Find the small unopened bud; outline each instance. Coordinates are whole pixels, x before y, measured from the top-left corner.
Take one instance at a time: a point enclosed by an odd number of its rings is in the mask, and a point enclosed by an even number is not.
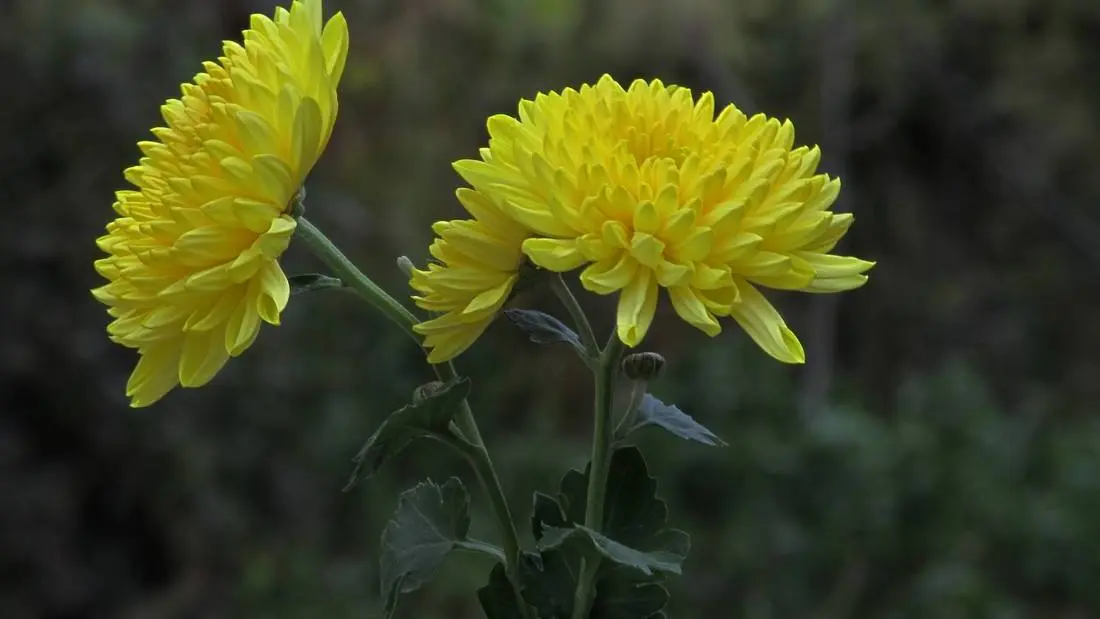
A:
[[[414,263],[406,256],[402,255],[397,258],[397,266],[406,276],[411,277],[415,269]]]
[[[419,404],[432,397],[440,391],[445,385],[445,383],[438,381],[433,381],[417,387],[413,394],[412,401],[414,405]]]
[[[629,379],[633,380],[650,381],[656,379],[660,374],[665,364],[665,360],[660,354],[652,352],[642,352],[628,355],[624,358],[621,366],[624,373]]]

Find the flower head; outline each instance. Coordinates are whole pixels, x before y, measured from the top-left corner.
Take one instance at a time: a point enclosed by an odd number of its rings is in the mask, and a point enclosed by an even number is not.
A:
[[[457,190],[457,198],[473,218],[465,220],[439,221],[432,226],[438,236],[428,250],[437,262],[430,263],[425,270],[413,270],[409,284],[420,294],[412,298],[419,307],[439,315],[414,327],[415,331],[425,336],[423,345],[431,350],[427,359],[432,363],[441,363],[465,351],[485,330],[506,302],[519,278],[519,271],[524,259],[521,246],[530,231],[504,214],[499,205],[484,195],[467,188]]]
[[[508,214],[533,232],[521,248],[534,265],[560,272],[585,267],[579,278],[586,289],[599,294],[618,293],[617,334],[630,347],[641,342],[654,317],[660,287],[665,289],[678,316],[713,337],[720,331],[719,317],[732,316],[767,353],[785,362],[803,362],[802,345],[756,286],[816,292],[834,292],[859,287],[873,262],[827,254],[852,223],[852,215],[829,212],[841,184],[816,170],[820,154],[818,148],[794,147],[793,125],[760,115],[748,117],[731,104],[715,116],[714,97],[709,91],[695,100],[687,89],[636,80],[626,90],[606,74],[596,85],[548,93],[520,102],[518,118],[500,114],[488,120],[490,140],[480,159],[456,162],[456,169],[483,199],[499,202]]]
[[[225,42],[223,58],[204,64],[204,71],[181,87],[182,95],[161,107],[166,126],[152,129],[157,140],[138,142],[144,156],[124,174],[135,189],[118,191],[114,205],[117,216],[96,244],[110,256],[96,261],[96,270],[110,282],[92,292],[114,319],[107,329],[113,341],[138,350],[140,359],[126,387],[133,406],[149,406],[178,384],[191,388],[207,383],[228,359],[243,352],[256,338],[261,320],[276,325],[289,297],[289,284],[277,261],[288,244],[296,224],[286,210],[328,142],[337,113],[337,86],[344,67],[348,44],[347,24],[339,13],[323,25],[321,0],[295,0],[290,9],[277,8],[274,19],[254,14],[242,44]]]

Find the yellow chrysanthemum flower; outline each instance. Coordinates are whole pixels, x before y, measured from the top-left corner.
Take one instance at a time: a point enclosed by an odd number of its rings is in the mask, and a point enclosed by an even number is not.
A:
[[[127,384],[133,407],[150,405],[176,386],[197,387],[209,381],[231,356],[238,356],[256,339],[261,320],[276,325],[289,297],[289,284],[277,261],[297,227],[287,208],[329,141],[338,108],[336,88],[344,68],[348,45],[347,23],[339,12],[323,25],[321,0],[296,0],[289,9],[277,8],[274,19],[254,14],[242,44],[225,42],[223,58],[204,64],[204,71],[182,87],[182,98],[169,100],[161,109],[167,126],[152,130],[158,140],[138,143],[144,155],[124,176],[137,189],[118,191],[114,205],[117,216],[96,244],[110,256],[96,262],[96,270],[110,282],[92,292],[114,319],[107,329],[113,341],[138,350],[141,357]]]
[[[534,264],[560,273],[587,265],[579,277],[587,290],[600,294],[618,293],[617,333],[629,347],[641,342],[653,319],[660,287],[666,289],[675,311],[686,321],[713,336],[721,330],[717,317],[732,316],[767,353],[784,362],[804,362],[802,345],[756,286],[816,292],[836,292],[862,286],[872,262],[828,254],[852,223],[852,216],[828,211],[840,188],[840,181],[817,173],[818,148],[794,147],[793,125],[760,115],[748,117],[731,104],[715,117],[714,98],[708,91],[695,101],[687,89],[636,80],[627,91],[606,74],[596,85],[543,94],[520,103],[518,118],[500,114],[489,119],[490,142],[481,159],[457,162],[456,168],[478,194],[500,203],[508,214],[533,232],[522,249]]]
[[[467,188],[457,190],[457,198],[474,219],[441,221],[432,226],[438,236],[428,250],[438,262],[430,263],[426,270],[413,270],[409,284],[421,294],[412,298],[420,308],[441,315],[415,326],[413,330],[425,336],[423,347],[431,349],[427,359],[432,363],[441,363],[465,351],[484,331],[507,301],[519,277],[519,269],[524,259],[521,248],[530,231],[503,213],[498,205],[484,195]]]

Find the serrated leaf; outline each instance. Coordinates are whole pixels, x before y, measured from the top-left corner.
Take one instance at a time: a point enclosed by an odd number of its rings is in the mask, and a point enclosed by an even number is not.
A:
[[[591,617],[613,619],[656,619],[663,616],[660,610],[667,600],[667,592],[659,585],[664,573],[679,573],[681,564],[689,551],[690,539],[686,533],[666,527],[667,507],[656,495],[657,482],[650,474],[640,450],[626,446],[613,452],[609,471],[602,534],[582,526],[586,504],[588,472],[570,471],[563,477],[557,498],[536,493],[532,518],[532,528],[542,550],[541,556],[560,564],[559,571],[575,573],[582,557],[607,559],[596,584],[597,594]],[[562,610],[543,600],[541,606],[525,587],[525,596],[531,604],[547,612]]]
[[[462,482],[456,478],[451,478],[442,487],[428,480],[401,494],[394,517],[383,530],[381,541],[380,575],[385,617],[391,617],[396,608],[399,595],[416,590],[430,580],[447,555],[462,542],[466,541],[470,523],[468,496]]]
[[[536,541],[540,540],[546,527],[566,527],[571,523],[566,517],[560,504],[552,497],[540,492],[535,492],[532,511],[532,532]]]
[[[646,539],[664,528],[667,518],[667,505],[656,496],[657,482],[649,473],[644,457],[636,447],[624,447],[615,450],[610,463],[604,511],[603,534],[620,543],[644,550]],[[562,479],[556,502],[560,511],[568,525],[582,523],[585,515],[589,467],[583,473],[572,469]],[[536,504],[542,506],[532,513],[532,530],[537,532],[546,527],[561,527],[556,519],[543,519],[555,512],[546,504],[553,499],[543,494],[541,499],[536,496]]]
[[[582,356],[586,356],[586,352],[577,333],[553,316],[536,310],[514,309],[506,309],[504,313],[508,319],[528,336],[531,341],[537,344],[548,344],[564,342],[573,346]]]
[[[629,547],[582,525],[576,525],[571,528],[547,528],[540,543],[540,549],[547,550],[561,548],[568,554],[577,554],[591,560],[601,558],[609,560],[616,564],[638,570],[647,575],[657,572],[681,574],[680,565],[686,556],[689,549],[689,538],[685,532],[674,529],[663,529],[646,540],[650,550],[645,551]]]
[[[674,405],[666,404],[657,398],[648,393],[643,396],[636,412],[636,422],[631,431],[636,430],[648,425],[658,426],[681,438],[712,446],[724,446],[728,444],[704,426],[695,421],[692,417]]]
[[[470,391],[470,381],[465,378],[459,378],[445,384],[424,397],[392,413],[366,442],[361,450],[353,459],[355,466],[344,491],[349,491],[360,480],[371,476],[388,460],[401,451],[408,443],[417,438],[450,436],[449,423]]]
[[[295,295],[315,291],[329,289],[344,288],[344,283],[340,279],[321,274],[312,273],[291,276],[288,279],[290,285],[291,295]]]
[[[517,600],[515,592],[508,578],[503,564],[497,563],[490,573],[489,582],[477,591],[478,598],[487,619],[524,619]]]
[[[668,591],[661,585],[631,569],[616,567],[605,574],[598,583],[596,595],[590,614],[590,619],[653,619],[659,617],[669,598]]]

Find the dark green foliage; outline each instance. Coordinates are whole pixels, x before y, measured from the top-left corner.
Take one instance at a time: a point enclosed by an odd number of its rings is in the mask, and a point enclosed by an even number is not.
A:
[[[661,611],[668,601],[669,595],[665,588],[651,579],[626,566],[617,566],[608,571],[601,579],[598,585],[596,598],[590,613],[591,619],[653,619],[661,615]]]
[[[372,435],[353,459],[355,467],[344,490],[350,490],[361,478],[373,475],[386,461],[394,456],[412,441],[418,438],[453,438],[448,427],[459,407],[470,391],[470,380],[463,378],[427,390],[419,388],[413,402],[392,413]]]
[[[513,324],[527,335],[531,341],[537,344],[567,343],[574,347],[583,357],[586,353],[577,333],[556,318],[541,311],[522,309],[505,309],[504,314]]]
[[[502,556],[499,550],[481,542],[470,540],[467,536],[470,526],[469,501],[465,488],[459,479],[451,478],[442,487],[428,480],[401,494],[394,518],[389,522],[381,536],[380,577],[385,617],[391,617],[396,609],[399,596],[416,590],[431,580],[448,555],[457,548],[487,552],[498,559]]]
[[[675,405],[666,404],[647,392],[643,397],[637,409],[634,426],[627,432],[643,428],[648,425],[658,426],[681,438],[712,446],[724,446],[728,444]]]
[[[662,573],[679,574],[690,545],[688,535],[682,531],[666,527],[667,508],[656,496],[656,481],[650,476],[641,452],[636,447],[623,447],[613,453],[609,473],[602,534],[583,525],[588,474],[573,470],[563,476],[557,500],[543,493],[535,493],[532,517],[532,531],[539,543],[540,555],[531,565],[533,570],[524,582],[524,594],[528,602],[551,617],[568,617],[572,610],[573,592],[582,559],[601,564],[594,607],[612,618],[628,611],[643,610],[642,618],[658,613],[667,599]],[[635,607],[622,597],[635,589],[639,594]],[[625,575],[624,569],[638,574]]]
[[[560,550],[567,556],[584,558],[589,561],[607,560],[619,565],[637,570],[648,576],[658,572],[680,574],[682,562],[690,548],[689,537],[682,531],[667,529],[658,531],[644,541],[646,546],[654,549],[648,552],[629,547],[581,524],[568,528],[546,529],[540,544],[540,551]]]
[[[523,619],[514,589],[509,581],[503,563],[496,563],[490,573],[488,583],[477,591],[477,595],[486,619]]]
[[[532,510],[531,521],[532,532],[536,541],[541,541],[546,528],[563,528],[577,521],[564,515],[560,502],[565,500],[564,498],[557,500],[541,492],[535,492]]]

